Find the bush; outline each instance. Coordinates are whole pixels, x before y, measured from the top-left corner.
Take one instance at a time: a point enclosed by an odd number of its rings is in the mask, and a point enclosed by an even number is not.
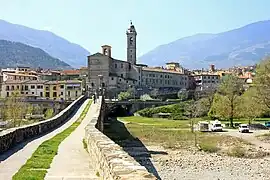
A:
[[[171,113],[170,119],[177,120],[189,119],[187,117],[183,115],[185,110],[186,106],[188,106],[190,102],[188,101],[185,102],[183,102],[176,104],[163,106],[152,108],[148,108],[141,110],[137,112],[140,116],[147,117],[153,117],[154,114],[163,113]]]
[[[217,152],[219,149],[216,144],[217,143],[212,143],[206,142],[204,143],[200,143],[199,145],[202,150],[206,152],[213,153]]]
[[[227,155],[228,154],[230,156],[235,157],[239,157],[239,158],[247,156],[246,155],[246,151],[243,147],[237,146],[236,146],[232,148],[228,151]]]

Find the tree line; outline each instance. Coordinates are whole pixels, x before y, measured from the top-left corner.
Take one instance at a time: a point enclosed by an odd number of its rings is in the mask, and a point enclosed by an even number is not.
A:
[[[197,117],[206,116],[206,115],[212,119],[216,119],[227,120],[230,122],[230,126],[233,126],[233,120],[236,119],[243,118],[248,119],[250,124],[256,117],[270,116],[270,57],[257,65],[253,82],[249,87],[245,87],[245,81],[232,74],[223,77],[219,86],[215,89],[203,92],[203,94],[198,95],[196,91],[193,92],[192,98],[193,102],[187,110],[187,113],[190,113],[190,117]],[[187,92],[179,92],[179,98],[187,97]]]
[[[25,102],[25,99],[21,96],[19,91],[15,91],[11,94],[12,95],[3,100],[3,105],[0,111],[1,119],[3,121],[9,122],[8,123],[7,127],[16,127],[20,126],[24,124],[28,124],[26,115],[38,114],[42,114],[43,113],[40,107],[38,106],[33,106],[32,104]],[[54,114],[53,110],[52,108],[48,108],[44,114],[45,119],[51,118]]]

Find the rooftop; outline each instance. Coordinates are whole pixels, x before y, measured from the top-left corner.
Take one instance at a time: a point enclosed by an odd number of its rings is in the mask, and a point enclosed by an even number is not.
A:
[[[185,74],[183,73],[178,71],[166,69],[158,68],[144,67],[143,66],[143,70],[146,71],[150,71],[163,73],[167,73],[180,74]]]

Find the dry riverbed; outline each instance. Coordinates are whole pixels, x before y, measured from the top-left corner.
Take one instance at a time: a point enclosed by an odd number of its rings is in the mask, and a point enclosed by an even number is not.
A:
[[[164,149],[160,147],[150,146],[147,150],[156,151],[164,151],[168,153],[167,155],[162,155],[158,154],[152,155],[151,159],[161,179],[166,180],[232,180],[251,180],[255,179],[262,180],[270,180],[270,157],[268,156],[263,158],[255,159],[251,159],[231,157],[214,153],[207,153],[199,151],[185,150],[172,150]]]

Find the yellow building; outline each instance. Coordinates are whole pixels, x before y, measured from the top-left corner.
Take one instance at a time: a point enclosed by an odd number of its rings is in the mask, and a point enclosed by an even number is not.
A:
[[[30,80],[26,81],[5,81],[2,85],[1,97],[4,98],[11,96],[15,91],[19,91],[21,95],[27,97],[32,97],[41,99],[62,100],[74,100],[78,98],[78,97],[82,95],[82,85],[81,81],[74,80],[60,81],[55,81]]]

